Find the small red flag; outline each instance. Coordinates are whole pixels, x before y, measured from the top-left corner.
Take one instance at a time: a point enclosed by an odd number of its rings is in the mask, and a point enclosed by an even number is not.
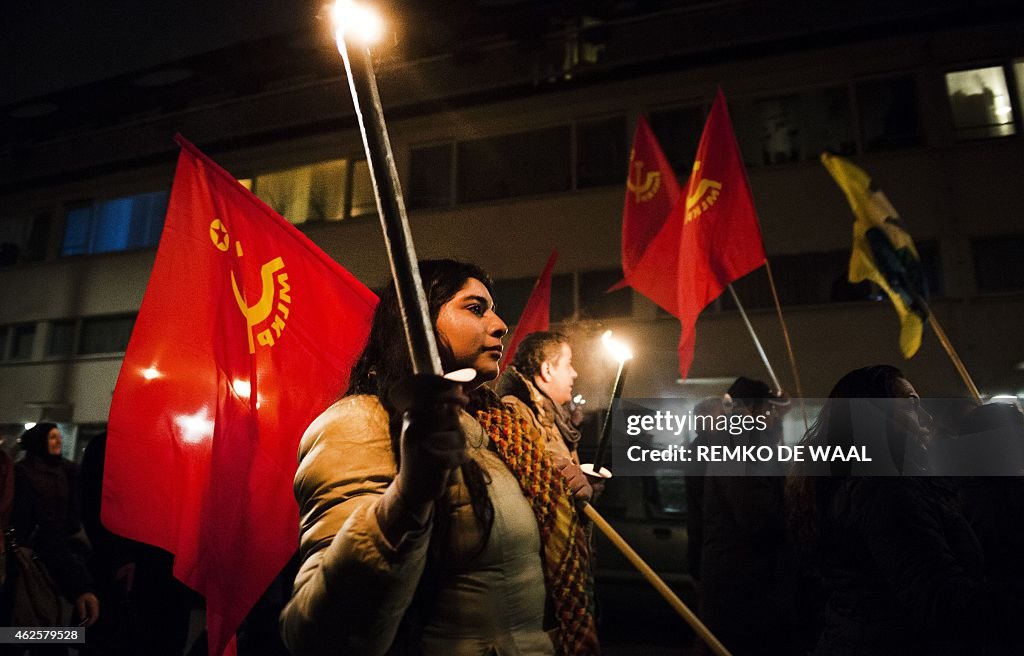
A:
[[[535,332],[548,331],[550,324],[551,274],[558,257],[558,253],[556,249],[551,255],[535,284],[505,351],[501,366],[502,370],[511,363],[520,342],[528,335]]]
[[[349,372],[364,345],[376,302],[375,295],[298,231],[180,136],[181,150],[162,237],[150,279],[117,382],[110,411],[102,503],[102,522],[114,532],[174,553],[174,575],[206,597],[209,654],[234,653],[233,635],[240,623],[297,548],[298,510],[292,491],[298,442],[306,426],[345,389]]]
[[[645,118],[642,114],[637,123],[630,155],[629,168],[623,214],[622,243],[622,265],[625,279],[608,290],[613,291],[628,285],[647,296],[670,312],[675,310],[675,295],[664,296],[664,286],[659,279],[665,272],[644,268],[638,268],[639,263],[666,221],[679,196],[680,190],[678,182],[672,169]]]
[[[764,264],[766,257],[757,216],[745,170],[732,128],[724,96],[719,90],[704,128],[691,175],[663,226],[644,251],[628,279],[633,287],[677,317],[681,323],[681,337],[679,345],[680,373],[685,378],[692,362],[695,340],[695,325],[700,312],[723,292],[727,285]]]

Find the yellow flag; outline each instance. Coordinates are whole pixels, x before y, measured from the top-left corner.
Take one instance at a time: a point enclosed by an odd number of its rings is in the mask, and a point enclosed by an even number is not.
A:
[[[900,347],[905,358],[911,358],[920,347],[924,322],[928,319],[923,301],[928,293],[918,253],[911,238],[898,214],[881,191],[873,188],[868,174],[844,158],[823,153],[821,161],[843,191],[854,213],[853,239],[848,278],[851,283],[869,280],[884,290],[892,302],[901,322]]]

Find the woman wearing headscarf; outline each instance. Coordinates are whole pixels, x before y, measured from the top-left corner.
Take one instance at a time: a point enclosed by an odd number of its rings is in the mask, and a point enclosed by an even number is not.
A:
[[[43,422],[27,430],[19,440],[26,456],[15,465],[15,498],[13,524],[18,541],[34,550],[53,578],[64,597],[74,606],[77,623],[89,627],[98,620],[100,609],[87,564],[90,550],[82,525],[78,469],[76,464],[62,457],[62,435],[56,424]]]

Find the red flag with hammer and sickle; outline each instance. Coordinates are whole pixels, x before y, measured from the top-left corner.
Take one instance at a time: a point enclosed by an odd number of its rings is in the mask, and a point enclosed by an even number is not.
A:
[[[206,598],[209,654],[233,653],[236,628],[298,547],[298,509],[292,491],[298,441],[307,425],[346,388],[348,374],[366,341],[376,300],[375,295],[298,231],[191,144],[179,137],[181,150],[162,237],[150,279],[119,376],[110,411],[101,513],[104,526],[116,533],[174,553],[174,575]]]

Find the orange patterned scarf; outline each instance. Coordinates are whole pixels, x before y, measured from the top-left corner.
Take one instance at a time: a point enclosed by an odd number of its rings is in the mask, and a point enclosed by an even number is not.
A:
[[[531,424],[526,419],[502,406],[478,411],[477,417],[499,455],[519,481],[522,491],[531,504],[540,530],[546,583],[553,602],[558,626],[556,653],[562,656],[587,656],[600,654],[595,624],[587,588],[589,560],[586,536],[570,491],[564,479],[545,454],[545,443],[541,436],[531,434]]]

